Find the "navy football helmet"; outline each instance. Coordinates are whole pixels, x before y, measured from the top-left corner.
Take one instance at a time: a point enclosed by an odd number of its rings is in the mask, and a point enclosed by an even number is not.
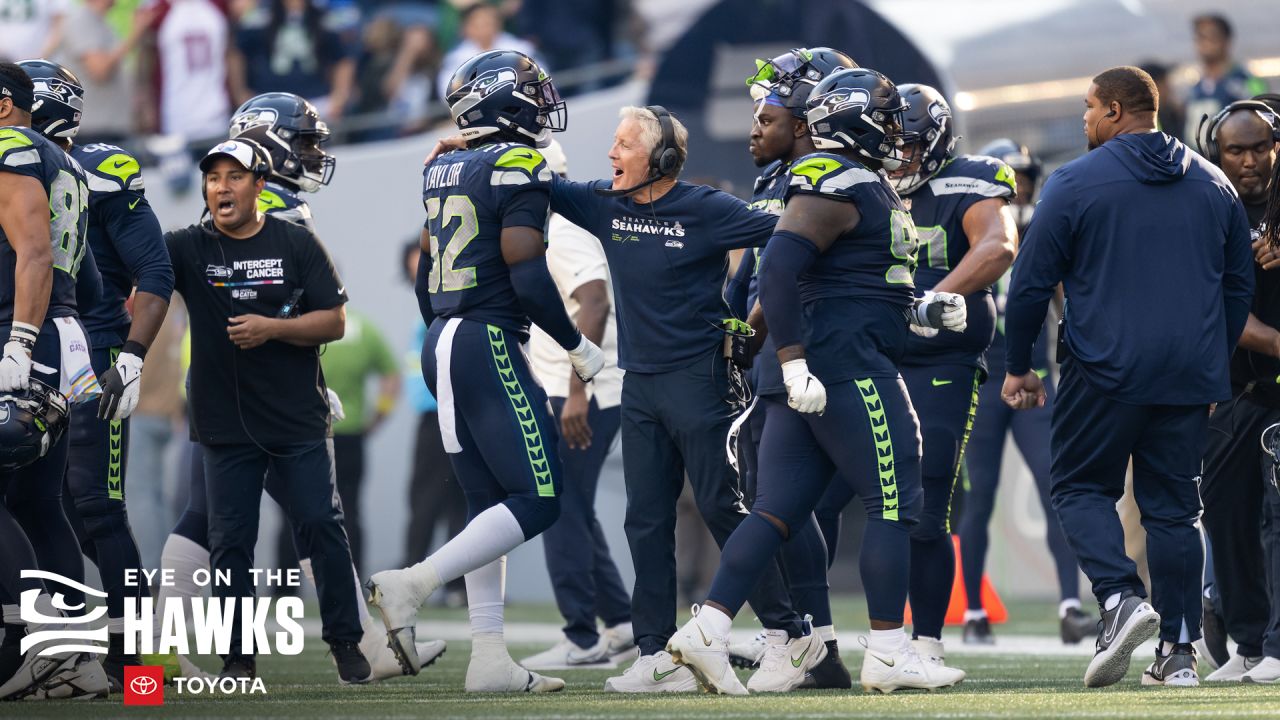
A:
[[[567,110],[552,80],[533,59],[519,52],[510,50],[494,50],[473,57],[461,65],[453,75],[447,88],[446,101],[463,138],[469,141],[489,135],[497,135],[500,139],[545,147],[551,140],[550,133],[563,131],[567,124]]]
[[[78,132],[84,106],[84,87],[73,72],[58,64],[42,59],[21,61],[17,64],[30,76],[34,84],[34,100],[32,110],[32,128],[52,141],[74,139]]]
[[[826,47],[817,47],[812,49],[800,48],[793,49],[770,60],[756,59],[756,71],[747,81],[753,100],[760,100],[772,93],[782,99],[783,106],[803,120],[807,109],[806,103],[814,87],[825,77],[836,70],[858,68],[857,64],[846,53]]]
[[[32,377],[27,389],[0,394],[0,472],[10,472],[26,466],[45,456],[51,447],[56,444],[67,427],[68,409],[67,399],[56,389]]]
[[[979,155],[993,157],[1002,161],[1016,172],[1025,176],[1031,183],[1031,196],[1033,196],[1043,173],[1043,165],[1040,159],[1032,153],[1027,147],[1007,138],[1001,138],[986,145],[979,151]]]
[[[899,195],[907,195],[920,187],[935,175],[953,153],[958,137],[955,133],[952,113],[949,105],[941,93],[931,86],[919,84],[904,84],[897,89],[910,108],[903,114],[903,126],[905,131],[914,137],[914,147],[909,149],[914,169],[904,168],[902,174],[892,178],[892,182]]]
[[[229,138],[253,140],[270,155],[272,168],[271,177],[304,192],[315,192],[330,182],[336,166],[336,159],[322,148],[330,137],[329,129],[312,103],[295,94],[282,92],[271,92],[258,95],[244,103],[232,117],[229,130]]]
[[[877,71],[864,68],[839,70],[827,76],[812,91],[808,101],[806,117],[814,145],[821,150],[850,151],[863,158],[877,162],[888,171],[904,165],[903,148],[915,139],[902,129],[902,117],[908,107],[892,81]]]

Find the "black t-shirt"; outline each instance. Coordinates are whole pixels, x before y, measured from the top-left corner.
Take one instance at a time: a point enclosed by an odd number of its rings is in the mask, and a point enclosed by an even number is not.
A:
[[[347,302],[346,292],[323,245],[309,230],[268,215],[261,231],[250,239],[231,239],[211,229],[211,224],[195,225],[165,235],[175,274],[175,290],[183,295],[189,312],[191,332],[190,402],[193,434],[200,443],[211,445],[248,443],[273,444],[322,440],[329,432],[327,395],[317,348],[301,347],[273,340],[253,349],[239,351],[228,336],[229,317],[252,314],[275,317],[296,290],[302,290],[296,314],[333,308]]]
[[[1240,393],[1251,382],[1255,383],[1250,398],[1268,407],[1280,408],[1280,361],[1268,355],[1237,347],[1231,362],[1231,374],[1233,393]],[[1265,270],[1255,263],[1255,290],[1251,311],[1262,323],[1274,328],[1280,328],[1280,270]],[[1256,205],[1244,204],[1251,228],[1259,229],[1264,218],[1266,207],[1265,202]]]

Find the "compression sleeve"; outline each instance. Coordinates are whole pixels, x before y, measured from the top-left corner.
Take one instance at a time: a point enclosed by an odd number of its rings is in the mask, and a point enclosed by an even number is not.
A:
[[[429,327],[436,316],[431,304],[429,278],[432,265],[432,258],[430,254],[420,251],[420,256],[417,274],[415,280],[415,294],[417,298],[419,308],[425,324]]]
[[[533,323],[537,325],[567,351],[575,349],[581,341],[581,334],[568,315],[558,290],[550,274],[544,255],[508,266],[512,286],[523,309]]]
[[[768,243],[769,250],[764,256],[759,277],[760,301],[769,331],[778,349],[801,344],[803,339],[802,318],[802,305],[799,289],[799,279],[813,264],[821,252],[812,242],[800,235],[789,231],[781,230],[774,233]]]

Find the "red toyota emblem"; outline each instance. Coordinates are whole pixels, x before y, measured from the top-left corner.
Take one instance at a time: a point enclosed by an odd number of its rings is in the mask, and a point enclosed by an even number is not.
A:
[[[162,705],[164,701],[163,682],[163,666],[125,666],[124,705]]]

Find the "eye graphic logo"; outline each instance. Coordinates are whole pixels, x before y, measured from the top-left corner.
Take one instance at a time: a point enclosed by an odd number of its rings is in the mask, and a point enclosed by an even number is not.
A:
[[[127,706],[150,705],[164,705],[163,676],[163,666],[125,666],[125,683],[123,704]]]
[[[21,570],[20,578],[43,580],[53,599],[40,602],[41,591],[37,589],[23,591],[20,596],[20,617],[32,630],[21,641],[19,651],[24,655],[32,648],[39,648],[39,656],[84,652],[106,654],[109,635],[104,619],[107,612],[105,604],[86,612],[86,603],[69,604],[64,593],[59,591],[58,587],[78,590],[88,596],[106,599],[108,594],[55,573],[39,570]],[[42,626],[53,626],[53,629],[37,629]],[[90,624],[97,624],[95,629],[86,628]]]

